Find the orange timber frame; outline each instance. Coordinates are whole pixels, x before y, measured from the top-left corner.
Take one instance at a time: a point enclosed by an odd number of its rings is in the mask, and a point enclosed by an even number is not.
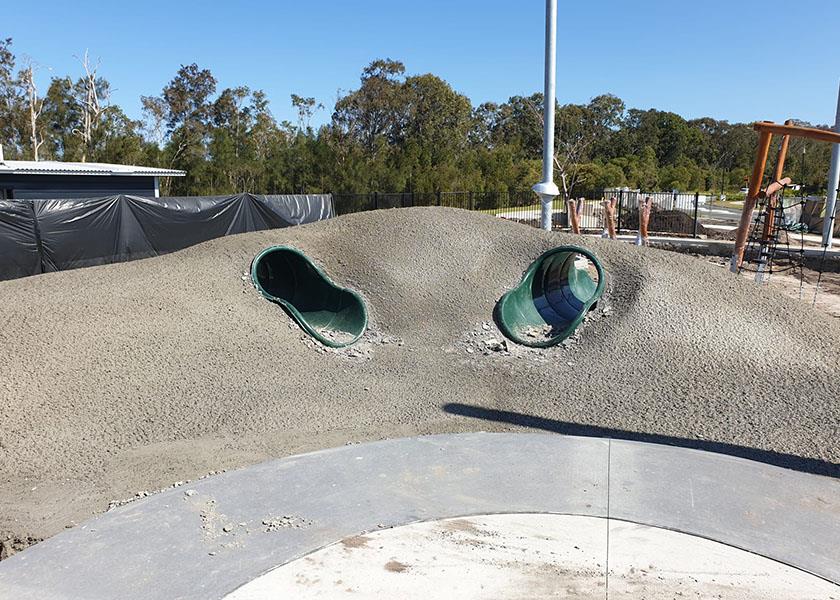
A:
[[[753,212],[758,199],[765,196],[769,197],[773,196],[790,181],[782,178],[790,137],[798,137],[840,144],[840,133],[820,129],[796,126],[789,121],[782,125],[767,121],[754,123],[754,129],[759,132],[758,148],[746,198],[737,231],[731,267],[732,271],[737,271],[742,263]],[[783,136],[773,180],[766,191],[762,191],[764,173],[772,140],[774,134]],[[772,235],[772,211],[769,212],[764,225],[763,236],[766,241]],[[771,201],[770,211],[774,209],[775,203]],[[829,214],[824,218],[830,218]]]

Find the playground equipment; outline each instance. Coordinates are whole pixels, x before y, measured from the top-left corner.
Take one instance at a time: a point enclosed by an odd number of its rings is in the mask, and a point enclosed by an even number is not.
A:
[[[754,123],[754,129],[759,132],[758,148],[752,174],[737,231],[733,255],[730,264],[730,271],[738,272],[742,265],[749,235],[753,212],[759,199],[768,197],[768,207],[772,207],[765,218],[762,239],[762,254],[766,256],[773,239],[778,230],[777,221],[774,217],[776,202],[774,198],[784,187],[783,173],[790,137],[799,137],[840,144],[840,133],[813,128],[794,126],[791,120],[782,125],[767,121]],[[772,140],[774,134],[783,136],[771,186],[762,190],[765,169]],[[833,229],[834,214],[827,211],[825,215],[828,231]],[[824,247],[828,248],[824,240]]]
[[[583,208],[585,202],[584,198],[580,198],[580,200],[569,199],[567,203],[567,210],[568,220],[572,233],[577,234],[581,234],[580,222],[580,218]]]
[[[558,344],[572,334],[591,308],[604,292],[604,271],[596,257],[585,249],[574,246],[561,246],[544,253],[530,265],[518,286],[504,295],[497,305],[497,320],[503,334],[516,343],[532,347],[548,347]]]
[[[648,196],[644,200],[639,203],[639,230],[635,244],[638,246],[648,246],[648,229],[651,211],[652,209],[652,198]]]
[[[616,219],[617,198],[613,196],[608,200],[601,201],[604,211],[604,220],[605,228],[602,234],[602,238],[617,239],[616,230],[617,230]]]
[[[351,345],[362,336],[367,326],[367,311],[363,300],[356,292],[336,285],[330,278],[299,250],[286,246],[274,246],[264,250],[255,257],[251,266],[251,276],[255,286],[265,298],[281,305],[303,330],[326,346],[337,348]]]

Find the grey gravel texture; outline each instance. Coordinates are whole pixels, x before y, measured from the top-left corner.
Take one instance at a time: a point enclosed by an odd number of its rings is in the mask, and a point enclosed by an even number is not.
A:
[[[568,433],[604,435],[707,447],[835,476],[840,474],[840,381],[837,377],[840,323],[808,307],[691,257],[617,242],[542,231],[481,214],[450,209],[420,208],[369,212],[293,228],[225,237],[163,257],[0,282],[0,535],[44,537],[107,509],[109,502],[265,459],[353,442],[419,434],[532,427]],[[501,352],[482,340],[505,340],[492,320],[495,303],[540,253],[562,244],[584,245],[600,258],[608,274],[605,296],[570,343],[541,351],[506,342]],[[290,244],[306,252],[339,284],[357,289],[368,303],[372,324],[361,351],[323,351],[291,323],[281,308],[263,299],[243,275],[257,251],[274,244]]]

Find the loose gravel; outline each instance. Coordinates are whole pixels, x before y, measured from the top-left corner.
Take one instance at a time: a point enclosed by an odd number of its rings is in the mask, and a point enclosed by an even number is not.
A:
[[[437,207],[367,212],[300,227],[221,238],[163,257],[0,282],[0,539],[37,539],[106,510],[110,501],[274,457],[354,442],[421,434],[477,430],[509,430],[524,425],[568,433],[587,433],[754,449],[759,459],[840,475],[840,381],[837,377],[840,323],[800,303],[688,256],[616,242],[542,231],[481,214]],[[596,253],[608,273],[605,296],[569,343],[547,349],[524,348],[504,339],[492,319],[494,305],[539,254],[561,244],[579,244]],[[261,297],[243,274],[258,251],[275,244],[295,245],[321,265],[335,282],[358,290],[368,303],[372,328],[356,346],[329,350],[305,336],[280,308]]]

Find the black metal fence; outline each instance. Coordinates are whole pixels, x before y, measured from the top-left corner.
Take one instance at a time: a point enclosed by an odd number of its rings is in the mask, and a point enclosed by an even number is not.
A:
[[[531,190],[521,192],[416,192],[394,193],[338,194],[333,194],[334,204],[337,215],[388,208],[401,208],[417,206],[439,206],[482,211],[491,211],[502,208],[518,208],[525,207],[537,201],[535,195]]]
[[[639,203],[649,196],[653,202],[648,229],[651,234],[696,237],[703,235],[720,238],[732,237],[740,216],[740,208],[698,192],[687,193],[675,192],[647,192],[635,190],[606,190],[595,193],[593,197],[579,199],[579,222],[582,230],[589,233],[604,231],[606,225],[603,201],[616,197],[617,230],[619,234],[633,233],[639,229]],[[515,192],[461,192],[333,194],[335,212],[339,215],[370,210],[419,206],[443,206],[484,212],[501,218],[539,227],[542,208],[535,192],[529,190]],[[555,199],[552,208],[553,230],[568,230],[569,226],[565,200]]]

